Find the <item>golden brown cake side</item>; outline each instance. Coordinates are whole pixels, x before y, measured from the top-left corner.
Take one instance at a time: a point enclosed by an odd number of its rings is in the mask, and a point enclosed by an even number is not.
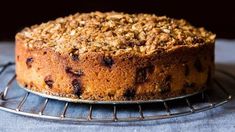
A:
[[[197,92],[204,88],[211,78],[214,67],[214,49],[215,35],[207,31],[203,28],[195,28],[184,20],[178,20],[165,17],[148,14],[129,14],[113,12],[102,13],[100,12],[92,12],[72,15],[27,28],[20,32],[16,36],[16,71],[18,83],[30,89],[44,93],[75,98],[98,100],[142,100],[164,98],[174,97],[191,93]]]
[[[27,49],[21,40],[16,40],[16,69],[17,79],[20,84],[30,89],[44,93],[60,96],[85,99],[98,100],[141,100],[173,97],[187,94],[197,92],[204,88],[210,79],[214,68],[214,44],[206,45],[190,48],[182,46],[165,53],[158,52],[160,53],[150,56],[141,57],[129,54],[125,54],[117,56],[107,55],[98,52],[88,53],[80,56],[77,59],[67,55],[60,54],[50,50],[34,49],[35,50]]]

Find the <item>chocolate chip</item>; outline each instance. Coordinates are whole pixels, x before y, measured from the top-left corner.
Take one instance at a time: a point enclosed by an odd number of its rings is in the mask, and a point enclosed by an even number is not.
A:
[[[76,79],[75,79],[72,81],[72,85],[74,90],[74,94],[77,94],[75,95],[80,96],[82,93],[82,89],[80,81]]]
[[[110,98],[114,97],[114,94],[112,93],[108,93],[108,95]]]
[[[141,69],[137,69],[136,76],[136,83],[142,83],[146,81],[147,79],[147,72],[146,68],[139,68]]]
[[[165,84],[161,86],[160,87],[159,92],[162,94],[169,92],[170,92],[171,88],[170,84],[168,83],[169,84]]]
[[[17,55],[17,61],[19,61],[19,57],[21,56]]]
[[[130,100],[134,98],[136,91],[132,88],[128,88],[124,93],[123,97],[124,96],[127,100]]]
[[[44,80],[45,84],[50,88],[54,87],[53,86],[54,81],[52,80],[50,75],[49,75],[45,77]]]
[[[30,88],[33,88],[34,84],[33,82],[30,82],[29,85]]]
[[[203,68],[202,70],[202,65],[200,60],[198,59],[196,59],[195,63],[194,61],[194,66],[198,72],[202,72]]]
[[[79,59],[78,49],[72,49],[72,51],[68,54],[70,55],[72,60],[74,61],[78,61]]]
[[[102,64],[107,67],[111,68],[114,63],[114,60],[109,56],[105,57],[103,57]]]
[[[26,59],[26,64],[28,68],[31,68],[32,67],[33,59],[32,57]]]
[[[71,57],[73,61],[78,61],[79,59],[79,55],[75,54],[72,54]]]
[[[43,55],[46,55],[48,53],[45,51],[44,50]]]
[[[84,73],[83,74],[82,70],[74,70],[70,67],[66,67],[65,70],[65,72],[74,76],[79,77],[83,75]]]
[[[154,70],[154,66],[150,65],[149,66],[142,68],[137,69],[136,74],[136,83],[141,83],[145,82],[148,78],[149,74],[153,72]]]
[[[169,83],[168,82],[170,83],[172,79],[172,76],[171,75],[167,75],[165,79],[164,80],[165,83]]]
[[[52,88],[53,87],[53,83],[55,83],[51,80],[45,80],[45,82],[49,88]]]
[[[159,92],[162,94],[169,92],[170,92],[171,88],[172,75],[171,77],[171,75],[167,75],[164,79],[162,83],[160,85]]]
[[[189,67],[186,63],[184,66],[184,75],[187,76],[188,76],[190,71],[189,72]]]
[[[185,84],[184,82],[183,88],[194,88],[196,84],[192,82],[193,83],[186,82]]]

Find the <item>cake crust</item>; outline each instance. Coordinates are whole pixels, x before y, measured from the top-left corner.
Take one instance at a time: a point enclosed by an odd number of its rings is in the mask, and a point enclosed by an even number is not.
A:
[[[25,29],[16,35],[16,71],[18,83],[30,89],[47,94],[72,98],[78,98],[88,100],[101,100],[105,101],[112,100],[118,101],[125,100],[137,100],[160,99],[174,97],[192,93],[200,91],[205,88],[213,75],[214,65],[214,43],[215,35],[201,28],[196,28],[190,25],[185,20],[178,20],[146,14],[137,14],[133,15],[113,12],[106,13],[94,12],[93,13],[77,14]],[[108,28],[104,25],[112,23]],[[125,31],[118,33],[120,29]],[[105,27],[110,29],[104,30]],[[137,25],[137,29],[133,28]],[[141,38],[141,34],[145,36]]]

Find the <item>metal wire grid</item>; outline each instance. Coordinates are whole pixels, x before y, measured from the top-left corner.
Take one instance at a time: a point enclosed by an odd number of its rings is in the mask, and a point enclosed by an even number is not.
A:
[[[117,104],[108,104],[110,105],[91,103],[80,103],[75,104],[73,103],[60,101],[59,103],[63,105],[63,109],[55,115],[50,115],[50,113],[46,113],[44,112],[47,107],[49,107],[49,102],[52,102],[52,106],[54,100],[47,98],[39,97],[45,100],[41,104],[36,105],[39,106],[38,112],[32,112],[24,111],[22,108],[27,100],[29,100],[28,98],[31,93],[26,91],[24,95],[19,97],[18,103],[13,108],[7,107],[1,102],[8,103],[7,95],[11,92],[15,92],[11,87],[12,83],[15,81],[16,75],[14,74],[7,83],[4,89],[0,94],[0,108],[2,110],[21,115],[40,118],[55,120],[63,121],[80,122],[109,122],[134,121],[155,120],[169,118],[187,115],[207,110],[211,109],[224,104],[231,100],[232,96],[223,85],[222,82],[217,79],[212,80],[215,86],[210,90],[214,90],[216,89],[221,91],[215,95],[210,95],[211,91],[210,92],[204,91],[199,94],[195,95],[191,97],[186,97],[181,99],[166,101],[163,100],[160,102],[145,104],[137,103],[125,105]],[[87,115],[84,117],[69,117],[67,112],[71,105],[80,105],[76,108],[70,108],[76,110],[84,107],[88,107],[87,111]],[[98,105],[103,111],[97,112],[102,115],[106,115],[106,110],[111,107],[111,113],[112,113],[110,117],[94,117],[93,113]],[[0,75],[11,66],[15,66],[13,62],[6,63],[8,64],[1,65]],[[134,116],[127,115],[121,117],[117,116],[121,113],[122,114],[123,107],[126,112],[133,113],[131,112],[139,113]],[[216,71],[220,73],[235,80],[235,77],[228,73],[220,70]],[[162,112],[162,114],[157,114],[153,112],[150,114],[145,114],[157,108],[158,112]],[[175,106],[180,106],[180,111],[171,112],[178,108]],[[213,99],[219,95],[219,99],[213,100]],[[24,107],[30,107],[29,105]],[[137,109],[132,110],[136,107]],[[223,97],[220,96],[223,95]]]

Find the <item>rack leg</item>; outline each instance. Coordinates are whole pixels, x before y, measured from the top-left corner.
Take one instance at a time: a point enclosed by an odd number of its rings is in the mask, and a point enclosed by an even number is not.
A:
[[[16,77],[16,73],[10,80],[7,84],[7,85],[4,90],[2,94],[1,92],[1,99],[4,100],[5,99],[10,88],[11,83],[12,84]]]

